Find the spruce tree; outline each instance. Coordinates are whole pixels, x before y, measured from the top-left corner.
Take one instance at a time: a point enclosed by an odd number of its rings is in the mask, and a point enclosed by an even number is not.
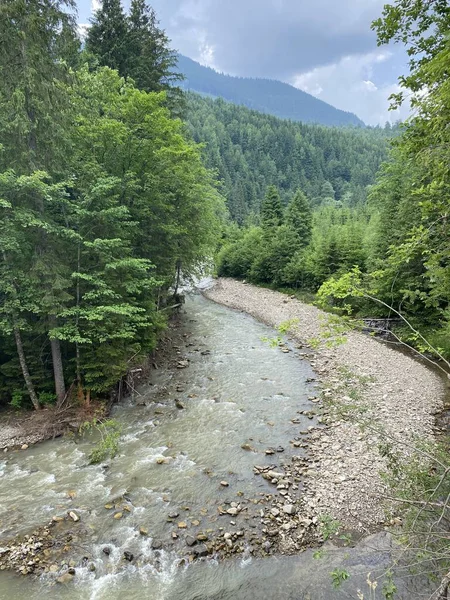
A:
[[[307,246],[311,240],[312,226],[312,213],[310,205],[304,193],[300,190],[298,190],[288,206],[286,212],[285,223],[297,233],[299,240],[301,246]]]
[[[165,33],[159,26],[155,11],[143,0],[132,0],[128,19],[129,37],[129,57],[127,75],[131,76],[139,89],[149,92],[166,90],[173,91],[173,84],[184,78],[175,72],[177,64],[177,54],[169,46],[170,41]]]
[[[130,56],[130,43],[128,22],[120,0],[103,0],[101,8],[95,14],[91,22],[86,41],[86,49],[97,57],[98,61],[101,66],[107,66],[118,71],[121,76],[128,76],[130,63],[132,59]]]
[[[278,190],[275,186],[269,186],[267,190],[266,195],[262,203],[260,212],[261,224],[265,230],[269,231],[281,225],[283,221],[283,208]]]

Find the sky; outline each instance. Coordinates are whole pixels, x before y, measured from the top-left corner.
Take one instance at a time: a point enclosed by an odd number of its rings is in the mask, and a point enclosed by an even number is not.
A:
[[[408,106],[395,113],[389,111],[389,95],[399,90],[397,83],[399,75],[406,73],[406,54],[401,46],[377,47],[375,34],[370,27],[371,21],[381,16],[384,0],[150,0],[175,49],[194,60],[228,74],[234,75],[277,79],[295,86],[341,109],[354,112],[369,125],[383,124],[407,117]],[[78,0],[79,24],[87,23],[99,0]],[[126,7],[129,0],[123,0]]]

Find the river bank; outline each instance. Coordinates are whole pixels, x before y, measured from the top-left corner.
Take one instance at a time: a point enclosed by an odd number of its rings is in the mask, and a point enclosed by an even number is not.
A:
[[[308,518],[328,515],[348,529],[368,534],[387,525],[384,498],[386,488],[379,474],[386,469],[386,462],[380,451],[380,445],[388,441],[407,458],[417,440],[432,440],[436,430],[435,415],[442,409],[445,390],[443,382],[437,375],[415,360],[357,332],[346,332],[344,344],[329,338],[326,325],[327,315],[315,307],[302,303],[293,297],[228,279],[220,279],[205,295],[211,300],[250,315],[274,328],[287,321],[293,321],[288,334],[303,350],[304,357],[308,358],[320,381],[321,391],[317,405],[322,408],[324,427],[307,432],[309,466],[300,468],[301,475],[305,478],[302,503]],[[295,543],[295,533],[285,540],[287,548]],[[343,417],[350,410],[352,419]],[[308,345],[314,340],[314,350]]]

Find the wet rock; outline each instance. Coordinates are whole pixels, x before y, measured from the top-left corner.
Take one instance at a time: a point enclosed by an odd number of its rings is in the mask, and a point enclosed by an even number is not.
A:
[[[107,546],[103,548],[102,551],[106,556],[109,556],[111,553],[111,548]]]
[[[245,443],[241,445],[241,447],[243,450],[250,451],[253,449],[250,444],[246,443]]]
[[[221,480],[220,485],[224,487],[228,487],[229,485],[229,483],[225,481],[222,481]]]
[[[183,521],[182,521],[178,523],[178,528],[181,529],[186,529],[187,527],[187,523]]]
[[[52,519],[53,522],[58,523],[64,521],[64,517],[58,516],[53,516]]]
[[[185,540],[187,545],[190,547],[194,546],[197,542],[197,539],[192,536],[188,535]]]
[[[187,360],[181,360],[177,362],[177,368],[179,369],[183,369],[188,367],[189,365],[189,361]]]
[[[75,522],[81,521],[80,520],[80,518],[78,514],[73,511],[70,511],[69,513],[69,517]]]
[[[238,514],[239,512],[238,508],[233,507],[229,509],[226,512],[230,515],[234,516]]]
[[[205,544],[201,544],[196,547],[195,547],[193,551],[195,556],[198,557],[204,557],[208,555],[208,550]]]
[[[60,584],[66,584],[71,583],[74,577],[74,574],[68,572],[64,574],[56,579],[56,582]]]
[[[201,533],[197,535],[197,540],[201,542],[205,542],[208,541],[209,538],[208,537],[206,534]]]
[[[110,510],[114,508],[114,504],[108,503],[109,504],[105,504],[104,508],[108,510]]]
[[[122,512],[118,512],[116,513],[115,513],[113,518],[117,520],[118,520],[122,519],[123,515],[123,513]]]
[[[174,511],[168,514],[168,516],[169,519],[177,519],[175,518],[179,517],[179,513],[175,511]]]
[[[159,540],[152,540],[152,542],[151,546],[153,550],[161,550],[163,547],[163,545],[161,541]]]
[[[24,444],[21,446],[21,450],[27,450],[29,448],[28,444]]]
[[[281,453],[285,451],[284,447],[280,446],[278,446],[276,450],[279,453]]]
[[[185,409],[185,406],[181,401],[177,400],[176,399],[175,404],[176,408],[180,410]]]
[[[275,450],[273,448],[269,448],[265,450],[265,454],[267,455],[271,455],[275,454]]]
[[[148,529],[144,527],[141,526],[139,529],[139,531],[140,535],[144,536],[148,536]]]
[[[95,572],[96,571],[96,567],[94,563],[90,563],[88,566],[88,570],[91,572]]]
[[[131,562],[133,561],[134,557],[134,556],[131,552],[127,551],[126,550],[123,554],[123,557],[126,561]]]

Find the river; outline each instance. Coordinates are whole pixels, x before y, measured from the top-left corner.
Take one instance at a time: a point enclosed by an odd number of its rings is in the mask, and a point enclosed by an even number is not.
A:
[[[43,597],[100,600],[122,598],[141,600],[224,600],[357,598],[357,587],[364,588],[367,572],[381,572],[389,561],[390,538],[382,533],[354,548],[331,549],[318,561],[309,550],[295,557],[270,556],[255,559],[250,552],[260,536],[258,500],[270,492],[269,484],[253,473],[254,464],[288,464],[294,451],[289,441],[314,422],[298,412],[315,408],[309,399],[316,391],[312,368],[291,346],[288,353],[272,347],[265,338],[273,338],[277,333],[245,315],[214,304],[199,295],[190,296],[184,308],[182,344],[179,348],[179,359],[188,361],[188,368],[155,370],[152,382],[141,385],[135,395],[114,408],[113,416],[122,426],[119,455],[104,465],[87,464],[96,436],[79,439],[62,438],[37,445],[24,452],[8,453],[0,463],[0,534],[3,539],[25,532],[73,509],[80,517],[84,533],[73,541],[67,557],[76,563],[76,576],[69,585],[54,584],[59,573],[48,573],[37,579],[0,572],[0,598],[32,600]],[[185,536],[211,535],[244,531],[242,555],[218,562],[214,557],[193,562],[179,559],[189,554]],[[345,564],[353,574],[340,591],[332,589],[330,571]],[[232,501],[244,509],[237,516],[219,516],[218,506],[231,506]],[[134,555],[131,562],[124,559],[124,551]],[[276,450],[274,455],[265,455],[268,448]],[[122,512],[122,519],[113,518],[117,511]],[[109,502],[117,508],[106,509]],[[142,536],[140,527],[149,532]]]

